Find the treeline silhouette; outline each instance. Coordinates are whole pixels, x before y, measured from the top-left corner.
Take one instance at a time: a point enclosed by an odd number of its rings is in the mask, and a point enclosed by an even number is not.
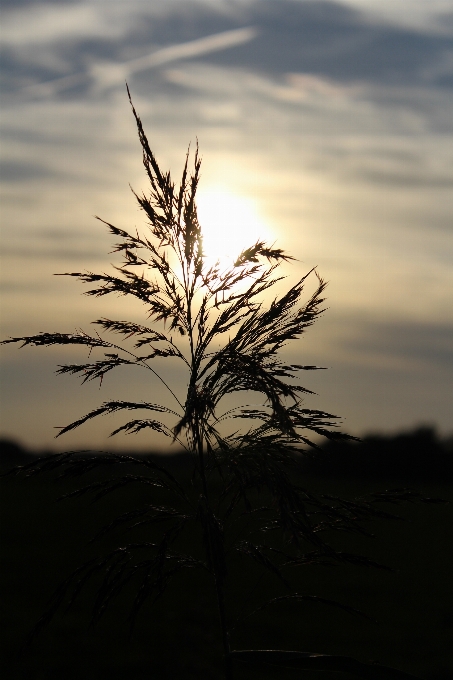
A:
[[[364,437],[361,442],[329,442],[321,448],[318,454],[310,458],[306,463],[306,470],[323,476],[345,478],[378,480],[391,479],[406,481],[438,481],[442,482],[453,481],[453,437],[441,438],[433,427],[424,426],[394,435],[375,434]]]
[[[413,429],[392,435],[384,434],[371,434],[364,437],[360,442],[332,441],[322,445],[315,451],[309,451],[304,464],[305,473],[318,476],[344,479],[385,480],[389,479],[409,482],[426,481],[453,482],[453,436],[441,438],[434,427],[421,426]],[[9,439],[0,439],[0,463],[3,470],[19,465],[24,465],[35,460],[37,456],[50,455],[50,451],[32,451]],[[186,458],[185,454],[176,453],[167,455],[167,462],[178,467],[183,467]],[[162,455],[155,452],[136,454],[142,456],[151,456]]]

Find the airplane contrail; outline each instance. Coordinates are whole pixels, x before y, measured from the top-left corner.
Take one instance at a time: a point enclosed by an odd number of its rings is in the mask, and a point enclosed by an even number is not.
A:
[[[230,48],[250,41],[258,35],[258,28],[250,26],[214,34],[190,41],[165,47],[147,55],[123,63],[105,62],[94,63],[89,69],[88,73],[78,73],[65,76],[45,82],[27,86],[23,91],[34,96],[43,97],[48,96],[83,83],[90,79],[94,80],[96,87],[102,89],[123,83],[131,74],[155,68],[174,61],[187,59],[206,54]]]

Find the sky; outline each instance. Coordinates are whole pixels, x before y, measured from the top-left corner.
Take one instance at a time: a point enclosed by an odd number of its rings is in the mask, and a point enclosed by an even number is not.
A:
[[[178,180],[188,144],[198,139],[203,160],[199,199],[201,221],[212,256],[228,256],[230,244],[262,234],[298,259],[284,270],[289,285],[314,266],[328,282],[328,311],[306,335],[284,351],[291,360],[328,367],[328,371],[310,372],[303,383],[317,394],[306,399],[306,406],[340,415],[348,433],[395,432],[426,423],[449,435],[453,418],[452,190],[453,178],[453,0],[351,0],[340,3],[317,0],[74,0],[43,2],[2,0],[1,236],[1,337],[6,338],[48,332],[93,331],[90,322],[102,316],[147,320],[143,311],[121,298],[87,299],[77,281],[52,274],[71,271],[110,271],[113,243],[94,215],[131,231],[144,224],[129,188],[146,189],[140,149],[123,82],[127,81],[159,164]],[[156,448],[166,443],[147,435],[107,437],[116,421],[102,418],[55,441],[55,431],[108,399],[161,399],[159,384],[133,370],[108,374],[103,382],[81,385],[78,378],[54,375],[58,363],[86,361],[83,351],[6,346],[1,349],[1,434],[32,448]],[[163,367],[170,384],[182,396],[186,380],[175,367]]]

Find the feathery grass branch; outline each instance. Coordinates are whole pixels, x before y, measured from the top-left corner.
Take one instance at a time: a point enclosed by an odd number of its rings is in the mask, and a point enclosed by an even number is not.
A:
[[[58,437],[102,416],[129,411],[153,411],[153,419],[139,416],[116,427],[111,434],[152,431],[180,443],[192,456],[193,471],[190,488],[150,460],[118,456],[99,456],[70,453],[39,460],[18,470],[26,476],[61,469],[61,479],[76,477],[113,465],[141,465],[143,475],[129,473],[91,482],[68,496],[91,494],[96,501],[132,483],[149,489],[147,503],[111,520],[97,535],[97,540],[121,526],[135,532],[137,528],[163,526],[160,540],[128,543],[83,565],[58,589],[39,625],[46,624],[69,597],[69,607],[89,579],[99,581],[92,619],[97,622],[129,583],[136,583],[137,591],[128,620],[133,626],[146,601],[160,598],[177,571],[201,567],[212,581],[216,592],[227,680],[231,680],[234,660],[348,672],[364,677],[378,677],[376,669],[346,658],[280,651],[231,651],[230,639],[238,614],[235,603],[226,598],[230,557],[246,557],[291,593],[274,599],[265,606],[282,601],[322,603],[357,614],[349,605],[315,595],[299,595],[292,575],[306,564],[352,563],[356,565],[381,567],[365,558],[335,549],[326,537],[333,531],[367,533],[361,522],[396,516],[374,508],[377,503],[410,500],[415,496],[401,490],[352,501],[311,493],[301,485],[300,460],[318,447],[316,438],[354,439],[338,430],[338,417],[324,411],[306,408],[300,396],[313,394],[310,389],[294,382],[305,371],[323,370],[319,366],[284,362],[279,354],[287,344],[300,338],[324,312],[326,284],[313,268],[283,294],[266,303],[266,295],[285,278],[276,274],[281,264],[294,258],[260,239],[243,250],[227,269],[207,261],[196,205],[201,163],[197,146],[191,171],[187,152],[180,185],[176,187],[169,172],[160,170],[128,91],[149,183],[148,193],[134,195],[147,220],[146,235],[132,234],[101,219],[117,242],[113,250],[124,258],[113,274],[72,272],[64,274],[91,286],[87,296],[132,296],[142,303],[150,325],[104,317],[93,322],[100,332],[94,337],[82,331],[71,333],[44,333],[4,340],[26,346],[82,345],[94,352],[107,349],[103,357],[88,363],[61,365],[58,374],[82,375],[83,383],[102,377],[118,367],[140,366],[152,372],[180,406],[178,412],[162,404],[116,400],[105,402],[59,430]],[[157,358],[178,359],[186,372],[186,390],[183,396],[148,363]],[[180,551],[178,540],[190,523],[198,525],[200,541],[197,556]],[[261,395],[261,406],[241,405],[224,411],[224,398],[244,391]],[[156,488],[177,498],[179,505],[158,505],[153,498]],[[100,333],[121,336],[120,344],[107,341]],[[229,420],[241,425],[230,433],[224,430]],[[316,283],[313,294],[304,292],[309,280]],[[283,550],[275,547],[275,533],[280,535]],[[171,426],[158,417],[173,417]],[[385,677],[405,677],[389,671]]]

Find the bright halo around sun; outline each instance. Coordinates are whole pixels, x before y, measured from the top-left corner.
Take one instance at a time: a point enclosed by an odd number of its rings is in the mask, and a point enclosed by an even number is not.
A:
[[[243,250],[253,245],[260,239],[271,245],[274,239],[269,228],[261,218],[253,201],[235,194],[225,188],[214,187],[197,193],[198,218],[202,229],[203,239],[203,247],[208,265],[213,264],[219,259],[221,266],[229,267]]]

